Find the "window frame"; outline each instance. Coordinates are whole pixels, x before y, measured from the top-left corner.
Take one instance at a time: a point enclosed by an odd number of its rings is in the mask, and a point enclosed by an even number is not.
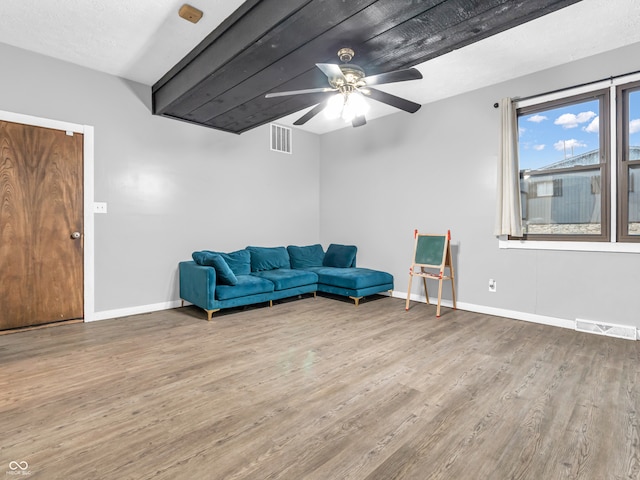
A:
[[[629,94],[635,92],[640,92],[640,80],[620,84],[616,88],[616,105],[617,137],[616,147],[617,155],[617,172],[618,178],[617,207],[617,238],[619,242],[640,243],[640,235],[631,235],[628,233],[629,191],[629,170],[631,166],[640,166],[640,160],[629,160],[628,156],[630,148],[630,141],[629,124],[630,120],[629,103]]]
[[[564,95],[560,97],[523,106],[516,104],[516,115],[518,126],[520,117],[536,113],[541,113],[552,109],[597,99],[599,103],[599,141],[600,163],[593,165],[586,165],[535,172],[529,172],[530,177],[537,176],[588,171],[600,172],[601,180],[601,195],[600,202],[601,230],[599,234],[538,234],[524,233],[522,237],[508,237],[509,240],[517,240],[523,242],[537,242],[541,241],[558,242],[611,242],[611,237],[610,172],[611,164],[610,149],[606,147],[610,144],[610,130],[611,93],[609,88],[600,87],[589,91]],[[522,172],[519,167],[518,182],[522,179]]]
[[[505,235],[497,236],[498,248],[504,249],[548,251],[562,251],[640,254],[640,243],[633,241],[619,241],[617,237],[618,227],[618,216],[617,201],[618,197],[617,182],[618,167],[617,152],[618,145],[617,136],[618,119],[614,113],[610,111],[610,138],[614,139],[607,148],[611,159],[615,159],[616,165],[611,167],[610,173],[611,177],[609,185],[611,186],[610,196],[611,238],[609,242],[568,241],[525,240],[517,237],[509,237]],[[625,86],[640,81],[640,71],[629,73],[586,82],[582,84],[559,88],[545,93],[513,98],[514,108],[519,108],[531,106],[558,99],[562,99],[575,94],[590,92],[609,87],[612,105],[617,105],[617,86]]]

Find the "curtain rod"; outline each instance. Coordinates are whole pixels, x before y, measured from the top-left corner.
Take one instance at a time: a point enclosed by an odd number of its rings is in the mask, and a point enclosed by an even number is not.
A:
[[[512,100],[519,101],[523,101],[538,97],[562,92],[595,84],[608,80],[612,82],[616,79],[640,73],[640,69],[635,71],[626,73],[613,76],[607,77],[573,86],[561,88],[537,94],[524,97],[516,97]],[[497,102],[493,104],[494,108],[499,108],[499,103]]]

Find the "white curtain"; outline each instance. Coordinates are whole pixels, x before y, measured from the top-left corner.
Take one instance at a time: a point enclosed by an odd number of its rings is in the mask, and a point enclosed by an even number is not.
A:
[[[518,130],[516,112],[511,98],[503,98],[500,103],[501,115],[501,140],[498,161],[497,204],[495,235],[508,235],[519,237],[523,236],[519,173],[518,148]]]

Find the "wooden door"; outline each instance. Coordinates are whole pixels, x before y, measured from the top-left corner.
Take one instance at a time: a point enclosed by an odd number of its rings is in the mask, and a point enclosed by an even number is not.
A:
[[[68,135],[64,131],[0,121],[0,330],[80,318],[83,316],[83,134]]]

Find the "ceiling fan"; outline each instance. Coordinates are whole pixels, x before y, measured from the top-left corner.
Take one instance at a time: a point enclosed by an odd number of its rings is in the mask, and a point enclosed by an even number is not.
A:
[[[421,79],[422,75],[416,68],[403,69],[366,77],[363,69],[357,65],[349,63],[355,54],[351,48],[341,48],[337,54],[342,64],[328,64],[320,63],[315,65],[327,76],[330,87],[323,87],[300,90],[266,93],[265,98],[314,93],[326,93],[337,92],[315,106],[293,124],[301,126],[326,108],[329,118],[336,118],[341,117],[346,121],[351,122],[355,128],[366,124],[365,116],[368,106],[363,97],[367,97],[411,113],[415,113],[421,105],[391,94],[372,88],[371,85],[376,85]]]

